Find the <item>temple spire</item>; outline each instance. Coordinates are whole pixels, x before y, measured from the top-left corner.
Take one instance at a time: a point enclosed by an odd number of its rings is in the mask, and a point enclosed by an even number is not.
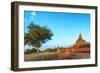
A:
[[[82,38],[82,34],[80,32],[79,38]]]
[[[80,32],[79,37],[76,42],[76,46],[81,46],[87,43],[83,38],[81,33]]]

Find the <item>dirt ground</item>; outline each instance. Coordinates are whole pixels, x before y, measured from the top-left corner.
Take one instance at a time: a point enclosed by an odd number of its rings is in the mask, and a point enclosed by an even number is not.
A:
[[[67,54],[65,55],[64,53],[64,58],[62,57],[58,60],[69,59],[85,59],[90,58],[90,53],[74,53],[70,54],[71,55]],[[32,61],[32,59],[38,54],[35,53],[31,54],[25,54],[24,57],[24,61]],[[56,54],[56,52],[51,52],[47,53],[47,52],[42,53],[43,52],[39,53],[39,54],[41,57],[47,55],[50,57],[51,56],[55,56]],[[56,57],[55,59],[53,58],[52,60],[56,60]],[[58,59],[58,58],[57,57],[57,59]],[[44,58],[44,60],[45,60],[45,59]]]

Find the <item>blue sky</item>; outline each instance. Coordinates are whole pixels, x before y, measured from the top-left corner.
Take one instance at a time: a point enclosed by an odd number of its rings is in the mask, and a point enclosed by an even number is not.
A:
[[[73,13],[69,13],[53,12],[40,12],[28,11],[24,11],[24,16],[25,30],[26,32],[26,28],[31,22],[35,22],[33,23],[38,24],[42,26],[48,26],[49,30],[50,28],[51,30],[52,31],[54,35],[53,34],[52,40],[50,40],[46,43],[42,45],[40,49],[43,50],[46,48],[51,47],[56,47],[58,46],[67,47],[74,44],[77,39],[78,38],[80,33],[81,33],[84,39],[88,42],[90,42],[90,14],[85,14]]]

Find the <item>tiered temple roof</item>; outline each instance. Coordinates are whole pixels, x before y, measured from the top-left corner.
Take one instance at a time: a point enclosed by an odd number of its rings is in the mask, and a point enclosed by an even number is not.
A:
[[[81,33],[79,36],[79,37],[76,42],[75,46],[79,47],[80,46],[87,44],[87,43],[83,38]]]

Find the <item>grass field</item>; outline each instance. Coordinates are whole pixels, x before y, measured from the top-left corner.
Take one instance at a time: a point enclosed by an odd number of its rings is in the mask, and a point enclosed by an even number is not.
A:
[[[67,59],[65,60],[69,59],[67,60],[72,59],[85,59],[90,58],[90,53],[89,52],[87,53],[69,53],[71,54],[67,53],[63,53],[59,55],[61,56],[58,56],[57,52],[39,52],[41,53],[36,54],[38,53],[29,54],[25,54],[24,57],[24,61],[37,61],[50,60],[60,60]]]

